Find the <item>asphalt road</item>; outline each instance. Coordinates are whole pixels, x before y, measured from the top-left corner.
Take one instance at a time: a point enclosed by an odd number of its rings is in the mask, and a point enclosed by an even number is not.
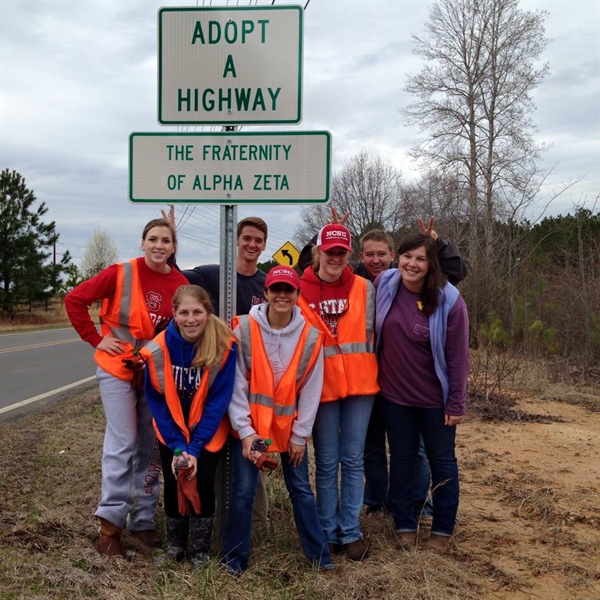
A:
[[[43,399],[57,397],[69,390],[80,386],[91,385],[95,378],[96,367],[93,358],[94,349],[88,344],[82,341],[71,327],[67,328],[0,335],[0,415],[10,414],[15,409],[38,402]]]

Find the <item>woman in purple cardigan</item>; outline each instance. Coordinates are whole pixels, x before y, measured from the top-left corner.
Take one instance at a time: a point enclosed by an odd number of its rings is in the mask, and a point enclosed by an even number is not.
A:
[[[419,449],[419,439],[422,434],[431,469],[434,506],[431,536],[427,544],[428,550],[444,553],[453,534],[459,499],[458,467],[455,454],[456,425],[461,421],[465,411],[467,381],[469,370],[469,326],[466,306],[456,287],[446,281],[440,268],[434,240],[422,232],[407,235],[401,242],[398,250],[399,268],[383,272],[377,280],[376,315],[377,350],[379,359],[379,383],[383,400],[390,447],[390,483],[389,496],[399,548],[408,549],[415,546],[417,538],[417,523],[414,513],[415,463]]]

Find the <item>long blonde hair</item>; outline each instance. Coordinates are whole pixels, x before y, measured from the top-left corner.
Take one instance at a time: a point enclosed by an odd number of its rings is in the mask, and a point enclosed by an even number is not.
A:
[[[212,304],[209,295],[202,287],[195,285],[182,285],[176,291],[172,299],[173,311],[177,311],[183,297],[189,297],[201,304],[208,314],[204,331],[195,344],[196,354],[192,362],[192,366],[197,367],[210,368],[220,362],[225,351],[235,340],[233,332],[222,320],[215,316]]]

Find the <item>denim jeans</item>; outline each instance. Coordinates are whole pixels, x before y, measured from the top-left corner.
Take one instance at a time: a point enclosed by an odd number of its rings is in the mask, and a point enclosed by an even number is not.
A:
[[[242,445],[240,440],[234,438],[232,445],[234,456],[234,481],[228,518],[224,536],[223,555],[223,563],[236,573],[241,573],[247,568],[250,551],[253,508],[258,479],[258,470],[254,464],[242,456]],[[290,466],[288,453],[281,453],[280,456],[284,479],[292,504],[295,521],[303,551],[309,561],[325,568],[331,564],[328,545],[319,523],[314,496],[310,486],[308,468],[308,453],[305,454],[301,464],[296,467]]]
[[[347,544],[362,538],[359,522],[359,517],[363,501],[364,452],[366,434],[374,399],[373,395],[366,396],[351,396],[332,402],[321,403],[319,407],[313,428],[313,439],[315,451],[317,506],[321,525],[328,542]],[[341,465],[341,480],[338,488],[338,474]]]
[[[386,449],[386,429],[383,408],[385,401],[379,393],[375,398],[366,438],[364,460],[365,482],[363,503],[374,510],[385,507],[389,509],[388,488],[388,465]],[[420,515],[432,517],[432,504],[430,494],[431,474],[422,436],[421,436],[418,456],[416,462],[415,504],[414,508],[417,519]]]
[[[415,516],[418,520],[422,516],[433,517],[433,501],[430,493],[431,483],[431,471],[424,444],[423,436],[420,435],[419,450],[415,466],[416,475],[415,490],[415,501],[414,508]]]
[[[386,432],[383,414],[383,398],[378,394],[375,398],[366,436],[364,459],[364,474],[365,478],[364,497],[363,501],[368,507],[378,509],[388,505],[388,465],[386,447]]]
[[[422,434],[432,475],[433,517],[431,532],[438,535],[449,536],[453,534],[459,501],[458,467],[455,452],[455,440],[456,428],[444,425],[444,409],[427,409],[418,407],[404,406],[384,400],[384,415],[389,436],[390,452],[390,485],[389,492],[390,504],[397,533],[417,531],[417,522],[414,514],[416,471],[414,467],[419,449],[419,438]]]

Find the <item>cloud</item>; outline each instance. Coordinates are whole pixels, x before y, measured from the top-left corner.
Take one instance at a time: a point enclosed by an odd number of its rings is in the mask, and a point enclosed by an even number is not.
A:
[[[184,131],[188,127],[161,127],[157,122],[157,10],[162,6],[193,6],[197,3],[165,0],[72,2],[24,0],[0,3],[2,133],[0,167],[19,170],[40,201],[45,201],[61,235],[58,250],[70,250],[78,262],[95,227],[104,228],[116,243],[122,260],[139,254],[140,234],[145,223],[160,214],[161,205],[132,205],[128,200],[128,137],[133,131]],[[399,110],[413,100],[403,91],[409,74],[416,74],[422,65],[412,52],[411,35],[422,35],[431,3],[423,1],[312,0],[305,14],[303,123],[295,127],[254,127],[258,130],[329,130],[333,136],[333,165],[336,170],[362,150],[392,161],[410,178],[418,176],[419,168],[407,158],[407,151],[420,139],[417,127],[407,127]],[[599,120],[598,2],[523,2],[525,8],[548,10],[547,35],[553,39],[543,57],[550,62],[550,74],[534,94],[538,109],[532,116],[539,129],[539,140],[554,143],[544,157],[544,167],[556,167],[544,189],[544,194],[586,173],[586,178],[557,203],[554,212],[569,210],[573,199],[594,197],[599,188]],[[177,214],[186,221],[181,230],[179,261],[184,267],[219,261],[219,206],[196,206]],[[300,217],[300,205],[270,205],[238,206],[238,218],[255,214],[266,219],[270,227],[268,247],[262,258],[266,261],[284,242],[290,240]]]

